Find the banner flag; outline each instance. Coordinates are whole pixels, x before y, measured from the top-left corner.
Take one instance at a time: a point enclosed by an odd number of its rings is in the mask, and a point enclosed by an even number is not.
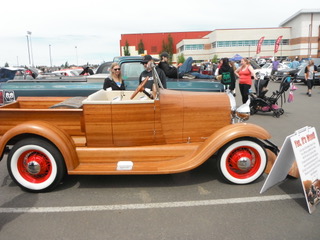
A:
[[[279,36],[275,43],[274,53],[277,53],[279,48],[279,46],[283,36]]]
[[[261,47],[263,43],[265,37],[261,37],[259,41],[258,42],[257,47],[256,54],[259,54],[261,51]]]

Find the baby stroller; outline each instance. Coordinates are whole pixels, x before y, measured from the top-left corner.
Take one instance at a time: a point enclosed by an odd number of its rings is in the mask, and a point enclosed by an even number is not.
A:
[[[261,112],[273,112],[273,116],[279,118],[284,112],[283,108],[278,106],[278,100],[281,99],[281,105],[282,107],[283,99],[285,99],[285,93],[290,87],[290,85],[292,81],[292,76],[287,76],[282,78],[279,88],[280,89],[276,91],[269,97],[267,97],[266,94],[268,90],[266,88],[269,82],[269,80],[268,76],[261,76],[255,81],[255,85],[256,93],[251,93],[250,96],[250,114],[252,115],[260,111]]]

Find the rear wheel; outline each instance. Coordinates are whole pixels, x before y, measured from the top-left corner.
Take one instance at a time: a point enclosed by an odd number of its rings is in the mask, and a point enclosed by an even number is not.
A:
[[[8,157],[7,167],[10,175],[15,183],[25,190],[33,192],[42,192],[51,190],[57,186],[60,183],[66,172],[66,168],[60,151],[51,143],[45,140],[38,138],[29,138],[20,141],[13,146]]]
[[[260,143],[256,140],[252,138],[241,138],[233,141],[224,146],[218,153],[218,167],[219,171],[224,179],[229,182],[236,184],[247,184],[252,182],[259,178],[263,173],[266,167],[267,163],[267,155],[265,150]]]

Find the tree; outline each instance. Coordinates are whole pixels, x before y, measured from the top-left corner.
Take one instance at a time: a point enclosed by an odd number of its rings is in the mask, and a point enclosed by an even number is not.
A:
[[[213,63],[217,63],[218,61],[218,56],[216,55],[214,55],[212,61]]]
[[[124,56],[130,56],[129,45],[128,41],[126,41],[126,43],[124,47]]]
[[[138,54],[144,54],[145,49],[144,48],[144,44],[141,38],[140,41],[138,45]]]
[[[9,65],[7,61],[5,64],[5,67],[9,67]]]
[[[178,56],[177,63],[179,64],[180,63],[184,63],[185,61],[185,59],[184,54],[182,54]]]
[[[162,51],[160,52],[167,52],[169,55],[169,61],[171,64],[172,60],[174,45],[174,41],[170,33],[168,36],[167,43],[164,39],[162,42]]]

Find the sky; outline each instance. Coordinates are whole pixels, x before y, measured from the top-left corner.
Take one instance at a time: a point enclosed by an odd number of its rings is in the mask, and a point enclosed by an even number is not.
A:
[[[121,0],[117,1],[97,0],[86,1],[64,0],[41,1],[35,0],[1,1],[0,28],[0,68],[7,63],[11,66],[22,65],[29,65],[31,61],[35,66],[46,65],[60,66],[67,62],[74,65],[100,64],[106,61],[112,61],[113,57],[119,56],[121,34],[140,33],[199,31],[212,31],[216,29],[245,28],[257,28],[278,27],[283,22],[301,9],[320,9],[320,0],[309,0],[305,2],[300,0],[270,0],[266,1],[252,0],[230,0],[226,1],[208,0],[195,1],[187,0],[182,1],[164,0],[149,1],[145,0]],[[31,46],[30,53],[30,61],[28,51],[28,40]],[[30,36],[26,32],[31,32]]]

